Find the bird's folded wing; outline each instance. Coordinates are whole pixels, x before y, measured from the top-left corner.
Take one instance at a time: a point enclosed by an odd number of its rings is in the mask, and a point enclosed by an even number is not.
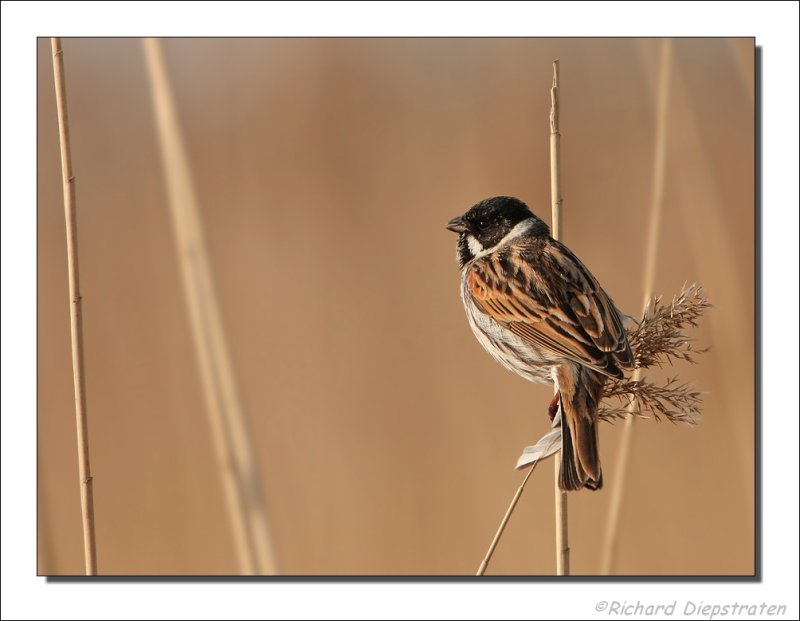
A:
[[[565,246],[552,241],[546,245],[532,246],[526,243],[510,244],[496,252],[481,258],[469,267],[467,275],[468,290],[475,302],[487,313],[523,340],[535,347],[583,364],[609,376],[620,377],[622,373],[617,366],[630,367],[632,356],[619,314],[611,300],[586,268]]]

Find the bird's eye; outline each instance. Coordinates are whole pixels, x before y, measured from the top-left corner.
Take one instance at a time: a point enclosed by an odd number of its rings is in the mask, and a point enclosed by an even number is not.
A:
[[[479,220],[478,224],[478,228],[481,230],[485,230],[488,226],[488,224],[489,224],[487,220]]]

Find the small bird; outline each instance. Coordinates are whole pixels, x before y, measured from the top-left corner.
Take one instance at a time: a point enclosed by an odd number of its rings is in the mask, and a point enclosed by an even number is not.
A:
[[[557,391],[548,411],[552,420],[561,405],[562,417],[562,443],[559,485],[562,490],[601,489],[602,475],[598,451],[597,412],[606,379],[623,377],[622,368],[633,367],[633,358],[620,312],[584,264],[563,244],[551,237],[548,225],[530,211],[525,203],[514,197],[499,196],[483,200],[447,224],[449,230],[458,233],[457,258],[461,271],[461,295],[470,327],[479,342],[503,366],[530,381],[539,383],[554,382]]]

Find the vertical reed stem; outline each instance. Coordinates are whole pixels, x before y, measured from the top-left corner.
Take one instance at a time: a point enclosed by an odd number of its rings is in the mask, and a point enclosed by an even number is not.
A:
[[[161,46],[158,39],[144,39],[144,46],[165,176],[182,280],[197,358],[206,401],[206,408],[241,574],[276,574],[276,565],[257,465],[249,434],[245,411],[241,405],[218,302],[187,153],[181,132]]]
[[[667,122],[671,44],[670,39],[665,38],[661,40],[659,67],[656,116],[656,133],[654,147],[653,181],[650,213],[645,251],[645,267],[643,275],[643,313],[653,294],[659,244],[659,235],[663,205],[663,200],[666,158]],[[601,571],[603,575],[608,575],[612,572],[616,555],[618,534],[621,510],[625,495],[626,477],[633,438],[636,404],[635,400],[628,408],[628,414],[623,429],[617,461],[611,486],[611,496],[604,540]],[[641,369],[635,369],[633,376],[634,381],[641,379]]]
[[[560,75],[559,60],[554,60],[553,65],[553,82],[551,90],[550,133],[550,167],[552,214],[552,227],[553,237],[560,241],[563,235],[562,226],[562,205],[563,201],[561,193],[560,176],[560,102],[559,81]]]
[[[553,82],[551,90],[550,129],[550,157],[552,216],[553,237],[560,241],[563,235],[562,216],[562,201],[560,178],[560,137],[559,114],[559,60],[554,60],[553,65]],[[556,554],[556,574],[561,576],[570,574],[569,562],[570,558],[570,551],[568,537],[568,514],[567,493],[562,491],[559,486],[560,459],[554,459]],[[562,426],[566,423],[562,416]]]
[[[93,490],[90,459],[84,364],[82,309],[79,274],[75,179],[72,168],[63,56],[60,38],[53,37],[51,41],[59,131],[67,243],[73,377],[74,385],[81,506],[83,532],[85,571],[87,575],[97,575],[97,568]]]

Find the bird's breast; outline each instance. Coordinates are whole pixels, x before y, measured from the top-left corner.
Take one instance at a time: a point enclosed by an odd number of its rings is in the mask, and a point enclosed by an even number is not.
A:
[[[475,302],[470,294],[466,278],[462,278],[461,295],[469,324],[478,342],[503,366],[530,381],[538,383],[552,382],[551,372],[555,361],[521,339],[482,310]]]

